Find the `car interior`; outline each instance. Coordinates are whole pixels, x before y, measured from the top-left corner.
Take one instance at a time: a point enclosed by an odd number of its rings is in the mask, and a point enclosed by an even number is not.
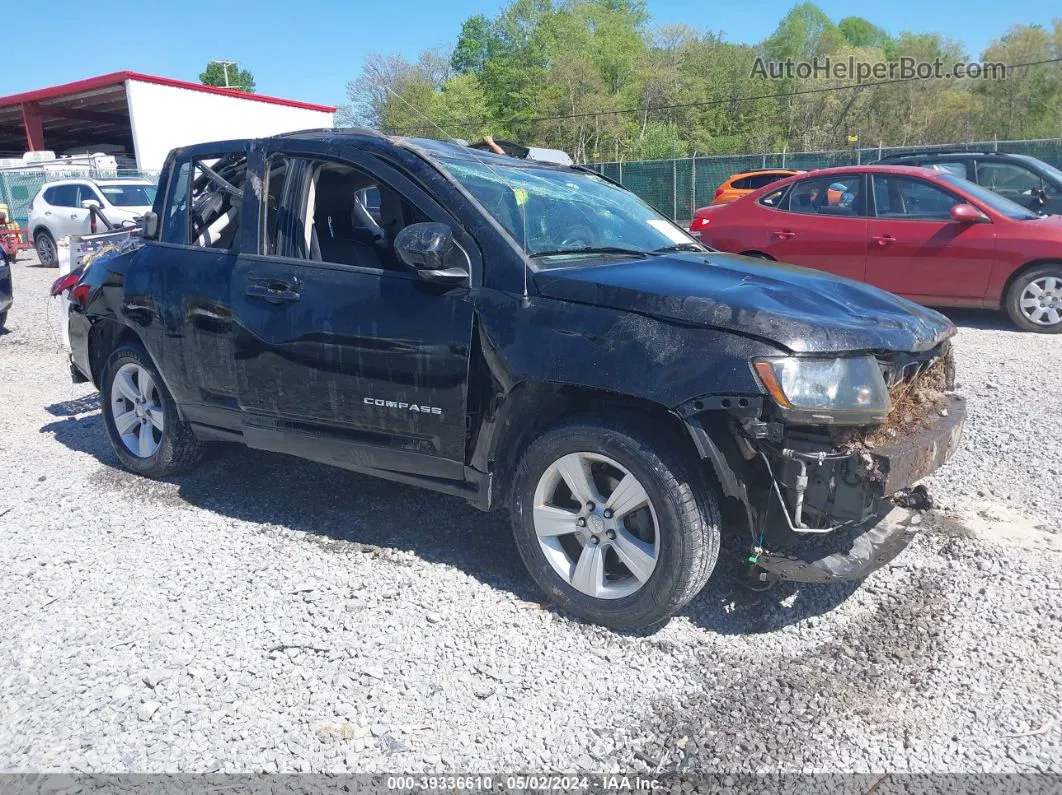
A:
[[[923,220],[949,220],[951,207],[958,202],[956,198],[944,191],[918,180],[891,178],[874,175],[874,190],[876,214],[879,217],[902,217]]]
[[[369,176],[351,168],[337,164],[325,163],[314,168],[306,204],[305,223],[307,251],[311,260],[378,269],[405,270],[392,246],[396,236],[406,225],[429,220],[392,189],[379,183]]]
[[[865,200],[862,194],[862,177],[836,180],[830,183],[812,180],[794,186],[790,200],[790,211],[812,214],[839,216],[859,216],[865,214]]]
[[[191,194],[191,240],[195,245],[226,250],[236,248],[238,241],[239,217],[247,166],[247,158],[242,153],[230,155],[214,160],[195,161]]]

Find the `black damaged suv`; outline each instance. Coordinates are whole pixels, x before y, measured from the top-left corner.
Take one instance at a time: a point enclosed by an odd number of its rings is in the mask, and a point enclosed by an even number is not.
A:
[[[624,630],[656,625],[695,596],[714,570],[723,533],[735,534],[751,575],[759,581],[860,579],[896,555],[909,540],[909,528],[889,515],[896,498],[945,461],[957,446],[964,415],[962,400],[952,394],[951,325],[943,316],[865,284],[711,251],[623,188],[585,169],[530,162],[447,143],[390,138],[365,130],[297,132],[268,139],[201,145],[171,152],[139,248],[92,262],[71,293],[70,331],[74,379],[90,379],[101,389],[106,432],[125,467],[149,477],[165,477],[194,463],[207,440],[237,441],[463,497],[481,509],[508,507],[520,555],[551,600],[581,617]]]

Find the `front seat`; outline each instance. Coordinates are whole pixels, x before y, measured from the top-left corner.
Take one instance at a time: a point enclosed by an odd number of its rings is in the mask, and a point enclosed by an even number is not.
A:
[[[353,181],[348,177],[331,171],[322,171],[318,177],[315,188],[315,205],[311,249],[311,256],[324,261],[378,269],[382,267],[379,257],[372,246],[356,239],[352,215],[354,200]]]

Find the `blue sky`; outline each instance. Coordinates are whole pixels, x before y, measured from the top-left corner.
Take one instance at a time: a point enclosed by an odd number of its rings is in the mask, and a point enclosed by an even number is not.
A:
[[[454,43],[463,19],[475,13],[495,14],[505,3],[487,0],[333,0],[298,3],[287,0],[182,0],[178,3],[98,1],[90,5],[64,0],[71,13],[49,14],[48,24],[34,35],[8,36],[5,46],[7,68],[0,71],[0,96],[125,69],[194,81],[209,59],[235,60],[255,74],[259,93],[325,104],[344,103],[346,81],[357,75],[367,53],[400,52],[413,58],[420,50]],[[1028,0],[1007,3],[991,0],[896,0],[861,11],[855,3],[824,0],[818,4],[835,20],[856,12],[894,33],[907,29],[940,31],[963,44],[973,57],[1008,26],[1018,23],[1049,24],[1062,10],[1057,0]],[[697,28],[722,31],[730,42],[756,42],[768,35],[795,0],[647,0],[655,24],[684,22]],[[108,41],[107,30],[115,30],[113,44]]]

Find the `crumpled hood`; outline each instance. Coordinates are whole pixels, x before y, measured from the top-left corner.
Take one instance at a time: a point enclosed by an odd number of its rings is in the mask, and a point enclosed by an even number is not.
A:
[[[866,284],[830,275],[823,272],[717,252],[702,254],[677,254],[604,265],[546,270],[536,273],[535,282],[543,296],[630,311],[687,324],[714,327],[764,339],[797,353],[861,351],[921,351],[930,349],[955,333],[955,326],[942,314]]]

